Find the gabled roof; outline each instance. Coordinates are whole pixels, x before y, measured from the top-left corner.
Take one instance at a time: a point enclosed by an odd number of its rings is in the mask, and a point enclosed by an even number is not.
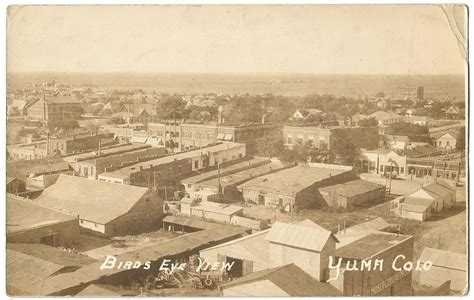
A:
[[[320,252],[324,247],[330,238],[334,238],[337,243],[338,240],[331,231],[324,228],[319,225],[308,220],[303,223],[294,223],[290,224],[278,222],[275,222],[265,240],[276,243]]]
[[[406,197],[404,201],[403,200],[403,204],[417,206],[419,206],[423,208],[422,210],[424,211],[425,210],[432,204],[434,200],[432,199],[421,198],[415,197]]]
[[[320,190],[324,191],[328,191],[335,192],[341,196],[350,197],[384,188],[384,186],[379,184],[368,181],[361,179],[357,180],[349,181],[348,182],[320,188]]]
[[[144,112],[145,113],[151,116],[155,116],[156,112],[154,104],[146,103],[142,103],[140,104],[124,104],[117,113],[126,116],[130,113],[130,116],[135,117],[141,116]]]
[[[7,249],[25,254],[26,255],[32,256],[42,260],[64,266],[82,266],[90,264],[96,262],[96,260],[88,256],[69,252],[61,249],[49,246],[42,244],[31,244],[11,243],[7,243]]]
[[[6,200],[7,204],[7,215],[6,226],[7,235],[23,231],[32,230],[37,228],[44,227],[59,223],[73,221],[75,217],[41,206],[33,201],[18,196],[7,194]]]
[[[105,224],[126,213],[148,192],[148,188],[104,182],[105,181],[94,180],[61,174],[55,184],[45,189],[43,193],[36,199],[37,202],[44,205],[60,209],[73,215],[79,215],[80,219],[96,222],[101,224]]]
[[[378,111],[368,115],[368,118],[372,118],[372,117],[379,121],[384,120],[395,119],[402,118],[402,116],[398,114],[392,112]]]
[[[425,247],[420,257],[420,261],[423,262],[431,261],[433,264],[435,266],[458,270],[467,271],[468,260],[466,255],[454,252],[437,249]]]
[[[453,189],[441,184],[437,182],[434,182],[427,185],[424,185],[422,188],[427,191],[435,194],[439,196],[442,196],[450,194],[453,192]]]
[[[442,138],[445,137],[450,136],[454,139],[457,139],[457,135],[456,133],[452,131],[447,131],[449,132],[444,132],[441,134],[437,134],[436,137],[437,140]]]
[[[219,286],[223,289],[225,289],[240,285],[243,285],[264,280],[268,280],[270,281],[290,296],[302,297],[319,296],[341,296],[342,294],[338,289],[327,283],[319,282],[297,266],[293,264],[288,264],[290,265],[281,266],[254,272],[225,284]]]
[[[49,246],[36,244],[7,244],[7,261],[6,265],[7,273],[7,293],[11,295],[20,296],[38,296],[43,295],[42,290],[43,284],[46,279],[55,275],[73,270],[78,267],[95,262],[95,260],[76,254],[69,253]]]

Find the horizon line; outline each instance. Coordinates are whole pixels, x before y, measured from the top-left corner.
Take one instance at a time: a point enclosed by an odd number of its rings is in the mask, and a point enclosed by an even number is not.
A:
[[[408,75],[413,76],[466,76],[466,73],[415,73],[411,72],[405,73],[324,73],[292,72],[180,72],[134,71],[13,71],[11,72],[7,71],[6,74],[23,74],[27,73],[32,74],[32,73],[39,74],[49,73],[64,74],[84,73],[95,74],[122,74],[126,73],[133,74],[157,74],[180,75],[290,75],[335,76],[406,76]]]

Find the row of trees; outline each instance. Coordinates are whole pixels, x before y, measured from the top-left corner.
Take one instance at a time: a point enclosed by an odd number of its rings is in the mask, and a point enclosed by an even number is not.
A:
[[[358,160],[360,156],[360,152],[356,145],[347,139],[339,139],[330,150],[326,145],[320,148],[313,145],[309,141],[303,144],[295,144],[292,149],[285,148],[283,137],[279,132],[274,134],[269,134],[260,140],[257,146],[258,151],[259,151],[257,155],[275,157],[286,163],[303,162],[332,163],[347,165],[354,165]]]

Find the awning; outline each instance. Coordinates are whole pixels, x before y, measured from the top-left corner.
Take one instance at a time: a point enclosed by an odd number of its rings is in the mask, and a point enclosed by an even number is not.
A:
[[[219,133],[217,136],[218,141],[219,140],[223,140],[225,136],[223,133]]]
[[[226,134],[224,138],[224,140],[228,141],[232,141],[233,139],[233,135],[231,134]]]

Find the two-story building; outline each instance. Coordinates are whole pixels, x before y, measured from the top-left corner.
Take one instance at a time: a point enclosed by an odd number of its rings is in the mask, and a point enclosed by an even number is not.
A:
[[[66,120],[75,120],[80,119],[82,109],[81,105],[80,100],[75,97],[71,96],[48,96],[48,97],[44,95],[43,98],[38,98],[30,103],[25,107],[27,115],[30,119],[36,120],[44,122],[58,122]]]

